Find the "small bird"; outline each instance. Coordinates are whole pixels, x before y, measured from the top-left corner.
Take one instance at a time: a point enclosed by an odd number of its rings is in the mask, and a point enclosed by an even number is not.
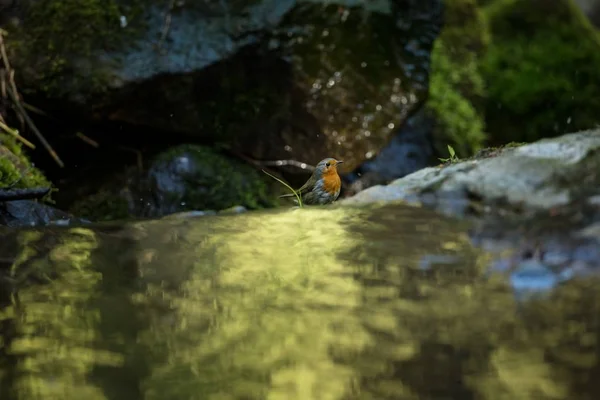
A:
[[[337,170],[337,165],[344,162],[331,158],[325,158],[318,163],[312,175],[302,187],[295,192],[301,194],[302,202],[307,205],[321,205],[330,204],[338,198],[341,188],[341,180]],[[295,194],[286,194],[278,197],[293,197]]]

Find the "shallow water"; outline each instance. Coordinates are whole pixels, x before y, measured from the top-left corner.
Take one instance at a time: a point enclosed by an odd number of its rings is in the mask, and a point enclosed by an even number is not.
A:
[[[519,301],[510,274],[489,273],[499,256],[474,247],[468,225],[421,208],[389,205],[377,208],[332,207],[261,212],[190,219],[171,218],[134,224],[16,230],[0,229],[0,267],[2,282],[0,321],[0,399],[163,399],[266,399],[271,400],[408,399],[600,399],[598,344],[600,336],[600,282],[592,276],[565,280],[541,296]]]

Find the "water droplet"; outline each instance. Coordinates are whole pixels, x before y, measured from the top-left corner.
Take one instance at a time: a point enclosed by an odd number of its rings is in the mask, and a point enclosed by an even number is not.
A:
[[[327,82],[327,87],[330,88],[334,86],[335,85],[335,81],[333,79],[329,79],[328,84]]]
[[[567,124],[570,124],[572,119],[571,118],[570,116],[567,120]]]
[[[389,123],[388,126],[389,129],[394,129],[395,125],[394,123]]]
[[[363,61],[361,64],[361,67],[364,68],[367,66],[367,63]]]
[[[291,146],[287,145],[285,147],[284,145],[284,150],[289,152],[293,151],[292,150]]]
[[[122,28],[125,28],[127,25],[128,24],[126,16],[122,15],[120,17],[120,24]]]
[[[302,169],[306,169],[307,165],[305,163],[301,163],[300,166]]]
[[[324,31],[323,29],[322,35],[323,37],[327,37],[329,34],[329,32],[326,28]]]
[[[345,22],[347,19],[350,13],[351,12],[347,9],[345,9],[342,14],[341,20],[343,21],[341,22]]]
[[[377,112],[378,111],[381,111],[382,110],[382,106],[378,104],[376,107]]]
[[[371,158],[373,157],[373,152],[370,151],[365,154],[366,158],[370,159]]]
[[[367,131],[364,132],[364,136],[366,137],[370,137],[371,133],[371,132],[367,130]]]

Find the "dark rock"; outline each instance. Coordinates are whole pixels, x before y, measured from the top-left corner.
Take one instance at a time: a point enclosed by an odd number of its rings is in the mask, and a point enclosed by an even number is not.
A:
[[[168,150],[156,157],[147,170],[141,172],[136,168],[129,168],[113,181],[102,187],[98,192],[85,197],[70,208],[73,213],[95,220],[106,220],[136,218],[154,218],[187,211],[210,210],[221,210],[237,206],[253,209],[277,205],[276,199],[280,189],[273,180],[252,167],[241,162],[227,158],[206,147],[191,145],[183,145]]]
[[[0,225],[5,225],[11,227],[43,226],[55,224],[58,225],[68,225],[72,223],[81,223],[86,221],[78,218],[70,214],[36,201],[26,200],[14,201],[0,203]]]
[[[88,3],[83,11],[76,1],[56,8],[57,0],[37,0],[24,15],[9,44],[22,86],[32,92],[43,90],[44,97],[80,105],[82,115],[93,109],[95,117],[182,133],[207,143],[218,143],[258,160],[295,159],[312,164],[330,155],[344,160],[346,169],[351,170],[388,143],[395,130],[388,126],[399,126],[426,97],[427,92],[430,48],[440,29],[442,12],[441,0],[383,0],[375,2],[267,0],[181,3],[168,11],[162,3],[132,1],[135,7],[113,0],[98,10]],[[84,17],[88,22],[68,36],[60,26]],[[50,46],[54,51],[50,60],[44,55]],[[169,12],[169,24],[165,22],[165,11]]]
[[[433,121],[422,109],[408,119],[392,140],[374,159],[367,161],[346,178],[352,182],[345,191],[346,195],[353,195],[371,186],[385,184],[428,166],[433,153],[432,140],[431,136],[433,125]]]
[[[352,195],[370,186],[388,183],[437,162],[438,158],[447,157],[447,146],[451,145],[460,157],[466,157],[480,149],[486,137],[484,126],[483,103],[485,96],[484,82],[478,67],[486,48],[489,35],[483,14],[475,0],[445,0],[444,5],[444,26],[432,50],[428,99],[422,107],[402,124],[389,144],[376,155],[346,177],[348,183],[343,195]]]

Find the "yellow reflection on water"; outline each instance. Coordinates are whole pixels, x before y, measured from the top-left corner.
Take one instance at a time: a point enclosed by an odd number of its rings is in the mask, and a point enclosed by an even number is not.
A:
[[[575,281],[557,288],[550,296],[518,304],[505,279],[486,277],[491,256],[472,247],[464,225],[418,208],[385,206],[362,208],[317,207],[183,220],[171,219],[143,222],[119,227],[19,232],[19,251],[11,272],[17,288],[10,306],[2,308],[2,320],[14,333],[0,332],[8,356],[0,355],[0,381],[21,399],[241,399],[461,399],[528,399],[597,398],[592,374],[597,366],[600,300],[597,280]]]
[[[39,279],[47,283],[17,292],[10,307],[5,308],[2,313],[4,318],[10,317],[14,323],[14,338],[6,352],[18,360],[14,366],[14,389],[17,399],[106,399],[101,389],[87,381],[87,377],[92,368],[97,364],[119,365],[122,356],[95,349],[92,345],[96,338],[97,312],[86,306],[94,293],[102,274],[91,270],[90,256],[97,246],[94,232],[86,229],[75,228],[56,238],[48,238],[39,232],[23,231],[18,238],[23,251],[12,266],[11,273],[15,279]],[[57,239],[55,244],[46,255],[38,251],[38,242],[45,240]],[[61,279],[53,279],[58,273]]]

